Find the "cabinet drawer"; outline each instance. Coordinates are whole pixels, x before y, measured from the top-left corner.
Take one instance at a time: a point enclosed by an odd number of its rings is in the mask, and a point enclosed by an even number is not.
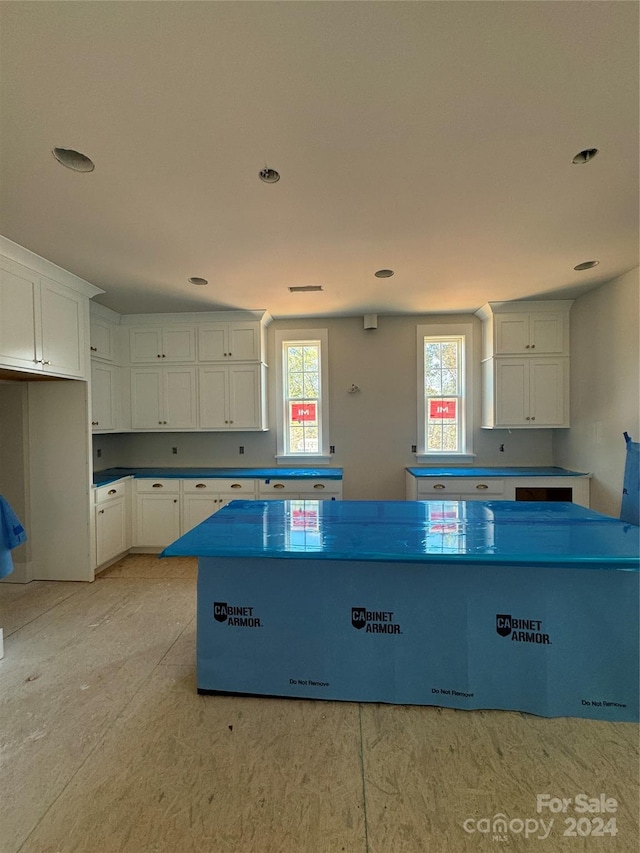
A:
[[[255,480],[240,478],[236,479],[230,478],[210,478],[194,479],[187,479],[183,481],[183,492],[186,494],[197,494],[220,493],[236,494],[240,497],[255,497]]]
[[[109,500],[124,496],[126,492],[126,480],[121,480],[99,487],[95,489],[95,503],[99,504]]]
[[[260,494],[268,495],[279,494],[284,496],[292,494],[313,497],[324,493],[337,494],[341,494],[341,482],[334,480],[291,479],[281,480],[272,479],[268,481],[261,481],[259,487]]]
[[[489,496],[502,495],[504,491],[504,480],[490,478],[482,479],[460,478],[425,479],[418,482],[418,499],[422,496],[447,495],[472,495],[485,494]]]
[[[179,493],[180,489],[180,479],[165,479],[159,478],[157,479],[145,478],[143,479],[136,479],[136,490],[138,494],[146,494]]]

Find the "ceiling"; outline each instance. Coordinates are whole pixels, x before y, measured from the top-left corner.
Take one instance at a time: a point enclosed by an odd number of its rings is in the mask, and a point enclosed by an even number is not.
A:
[[[105,290],[96,300],[122,313],[265,308],[275,317],[468,312],[489,300],[572,297],[638,265],[638,7],[635,2],[367,2],[99,2],[18,2],[0,2],[0,233]],[[76,173],[60,165],[50,153],[55,146],[81,151],[96,163],[93,173]],[[586,165],[572,165],[573,155],[586,148],[600,149]],[[278,184],[263,183],[257,175],[266,166],[281,173]],[[290,293],[289,286],[322,285],[322,292]],[[578,273],[573,266],[597,258],[600,266]],[[191,275],[207,278],[207,286],[189,285]],[[393,278],[375,278],[380,268],[394,269]]]

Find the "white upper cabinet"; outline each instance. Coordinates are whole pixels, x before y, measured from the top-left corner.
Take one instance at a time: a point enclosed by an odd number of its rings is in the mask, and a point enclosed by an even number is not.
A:
[[[569,314],[573,300],[547,300],[526,302],[494,302],[486,304],[475,313],[483,321],[483,346],[482,357],[486,358],[502,355],[569,355]]]
[[[101,362],[97,360],[92,360],[91,371],[91,424],[93,432],[112,431],[118,427],[119,421],[119,403],[120,389],[119,374],[120,368],[111,364]]]
[[[130,364],[157,363],[193,363],[196,359],[195,328],[191,326],[181,326],[156,327],[152,326],[129,329]]]
[[[264,365],[256,364],[243,365],[213,365],[199,368],[199,388],[200,428],[206,430],[266,430],[266,407],[264,403],[264,373],[266,369]]]
[[[497,314],[494,319],[495,325],[495,355],[510,354],[565,354],[565,326],[568,322],[568,314],[564,312],[557,312],[535,313]]]
[[[5,258],[0,258],[0,363],[4,366],[74,378],[86,378],[88,361],[85,351],[88,328],[88,299],[85,295]]]
[[[197,428],[196,367],[163,367],[154,369],[135,368],[131,370],[131,403],[132,429],[137,430],[193,430]]]
[[[199,325],[197,329],[198,347],[198,361],[203,362],[214,362],[247,361],[258,362],[262,360],[261,329],[259,322],[248,321],[243,323],[208,323]]]
[[[92,313],[90,317],[90,352],[92,358],[99,358],[106,361],[116,362],[116,331],[117,327],[115,324]]]
[[[534,302],[488,303],[476,312],[483,322],[482,397],[482,428],[569,428],[569,313],[573,301],[567,300]]]
[[[37,368],[36,355],[36,298],[39,287],[37,274],[3,259],[0,262],[0,361],[2,365],[33,370]]]

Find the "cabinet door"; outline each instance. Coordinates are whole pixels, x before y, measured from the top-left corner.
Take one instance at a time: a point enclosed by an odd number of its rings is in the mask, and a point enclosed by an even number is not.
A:
[[[35,275],[25,268],[3,261],[0,271],[0,364],[33,370],[40,367],[36,362],[35,302],[38,287]]]
[[[132,369],[131,374],[131,413],[133,429],[152,429],[157,430],[162,427],[163,415],[162,407],[163,389],[163,371],[159,369],[154,370]]]
[[[517,354],[529,352],[529,338],[530,334],[529,327],[530,315],[525,313],[515,313],[511,314],[495,314],[495,354]]]
[[[222,365],[199,368],[199,393],[200,425],[201,429],[224,430],[229,428],[227,404],[229,375],[227,367]]]
[[[260,365],[230,365],[228,369],[229,373],[228,396],[228,422],[229,429],[259,429],[263,426],[261,422],[261,384]]]
[[[248,323],[242,324],[231,324],[229,328],[228,341],[228,358],[234,361],[260,361],[260,327],[258,323]]]
[[[85,368],[85,337],[86,313],[88,306],[87,298],[52,281],[42,278],[41,284],[42,359],[44,371],[61,375],[83,377]]]
[[[161,495],[151,494],[137,494],[136,499],[136,518],[135,545],[141,547],[163,548],[178,538],[180,534],[180,510],[178,494]]]
[[[115,328],[113,324],[96,316],[90,316],[90,348],[91,356],[103,359],[109,361],[113,361],[115,353]]]
[[[205,496],[190,494],[184,494],[183,500],[182,534],[187,532],[208,518],[224,505],[221,498],[218,494]]]
[[[97,562],[98,566],[110,559],[127,550],[126,533],[126,508],[124,499],[119,499],[96,506],[96,538]]]
[[[164,327],[162,331],[162,358],[168,362],[194,362],[196,358],[195,329],[192,327]]]
[[[113,365],[96,362],[92,362],[91,373],[91,422],[93,431],[113,430],[116,426],[117,405],[119,389],[118,381],[118,368]]]
[[[530,424],[537,426],[569,426],[568,407],[568,359],[532,359],[530,365]]]
[[[213,361],[224,361],[228,360],[229,345],[227,324],[217,323],[199,325],[197,329],[198,343],[198,358],[200,362]]]
[[[564,352],[565,344],[564,326],[568,321],[568,314],[546,312],[530,315],[530,349],[535,354],[559,354]]]
[[[129,334],[130,346],[130,360],[132,364],[145,363],[158,363],[158,360],[162,358],[162,330],[158,327],[147,327],[138,329],[131,329]]]
[[[498,359],[495,366],[495,406],[496,410],[495,419],[495,426],[529,426],[529,359]]]
[[[163,371],[164,403],[163,428],[168,429],[195,429],[197,425],[196,390],[196,375],[195,368],[165,368]]]

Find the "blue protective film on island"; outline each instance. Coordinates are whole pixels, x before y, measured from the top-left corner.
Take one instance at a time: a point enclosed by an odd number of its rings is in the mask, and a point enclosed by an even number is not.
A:
[[[321,560],[359,560],[413,563],[427,565],[435,561],[459,564],[544,566],[639,571],[640,546],[637,528],[575,504],[562,502],[456,501],[405,501],[391,502],[363,501],[233,501],[165,549],[161,556],[216,556],[302,558]]]
[[[640,443],[628,439],[626,447],[626,456],[620,518],[624,521],[640,526]]]

